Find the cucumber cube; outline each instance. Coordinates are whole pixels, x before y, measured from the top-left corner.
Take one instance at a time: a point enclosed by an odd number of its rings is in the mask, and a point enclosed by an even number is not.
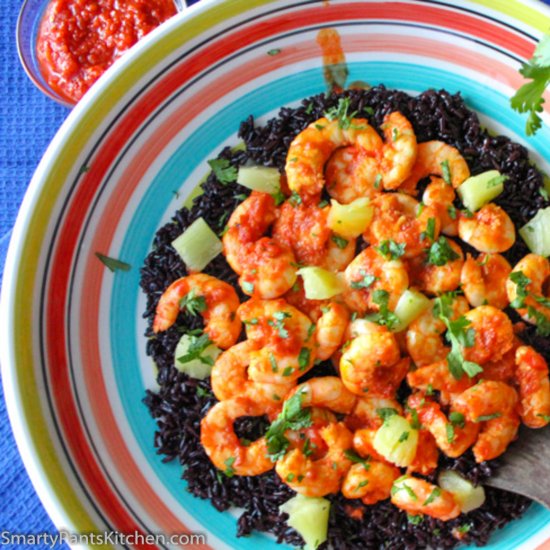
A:
[[[485,492],[482,486],[475,487],[470,481],[466,479],[456,472],[451,470],[443,470],[438,477],[438,485],[443,489],[451,493],[454,497],[462,512],[466,513],[482,506],[485,501]]]
[[[341,204],[332,198],[331,203],[331,207],[327,222],[328,227],[335,233],[345,238],[349,239],[356,238],[364,232],[372,221],[373,213],[373,209],[368,198],[359,198],[348,204]]]
[[[199,272],[215,258],[222,250],[223,246],[221,241],[201,216],[191,224],[184,232],[171,243],[173,247],[178,253],[186,265],[189,271],[195,272]]]
[[[478,210],[486,204],[490,202],[503,192],[504,188],[504,182],[507,177],[502,175],[496,170],[491,170],[478,175],[469,177],[458,187],[457,191],[465,207],[474,212]]]
[[[208,344],[205,336],[195,336],[183,334],[176,347],[174,361],[175,368],[193,378],[202,380],[210,376],[212,368],[216,360],[222,351],[212,343]],[[188,360],[182,361],[186,356],[195,356]],[[203,338],[203,343],[199,340]]]
[[[237,178],[237,183],[253,190],[270,194],[276,194],[280,189],[280,172],[275,168],[260,166],[239,167]]]
[[[431,304],[431,302],[425,295],[414,289],[406,289],[400,297],[394,312],[400,321],[391,329],[395,332],[399,332],[403,330],[429,308]]]
[[[320,545],[327,540],[328,524],[330,508],[330,501],[323,498],[313,498],[298,494],[279,507],[281,511],[286,513],[290,516],[287,521],[288,525],[296,530],[302,537],[306,543],[305,550],[314,550]]]
[[[312,266],[302,268],[298,270],[298,274],[302,276],[306,298],[310,300],[321,300],[328,299],[345,291],[345,283],[340,279],[338,275],[325,269],[318,267]]]
[[[534,217],[524,226],[519,231],[521,236],[531,251],[536,254],[546,257],[550,256],[550,206],[544,209],[540,209]]]
[[[385,419],[383,424],[376,432],[373,442],[374,449],[387,460],[400,467],[405,467],[410,465],[415,458],[418,442],[418,430],[412,428],[407,419],[397,414],[393,414]]]

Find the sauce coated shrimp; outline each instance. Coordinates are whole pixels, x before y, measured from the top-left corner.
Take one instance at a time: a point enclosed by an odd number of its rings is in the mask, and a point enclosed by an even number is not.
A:
[[[292,380],[281,383],[260,383],[250,379],[247,374],[248,366],[250,362],[251,352],[258,350],[258,344],[248,340],[233,346],[220,355],[212,368],[211,379],[212,390],[215,396],[221,401],[240,396],[247,397],[256,402],[265,405],[266,409],[270,406],[280,407],[280,403],[295,384]]]
[[[320,208],[315,204],[305,204],[293,205],[287,201],[281,207],[277,219],[273,225],[272,234],[273,239],[281,246],[289,248],[294,254],[297,261],[301,264],[319,266],[335,271],[343,270],[355,256],[355,239],[333,239],[334,235],[327,225],[327,219],[331,206]]]
[[[455,458],[461,455],[470,447],[475,443],[479,432],[479,425],[469,418],[465,418],[462,422],[451,422],[442,410],[439,404],[430,398],[421,393],[415,393],[410,396],[408,400],[408,404],[410,408],[416,410],[419,419],[422,425],[432,434],[439,449],[445,454],[450,457]]]
[[[405,475],[394,482],[391,494],[391,502],[396,506],[406,511],[410,514],[424,514],[445,521],[456,518],[460,515],[460,509],[452,494],[427,481],[409,475]]]
[[[415,457],[407,469],[407,474],[418,473],[426,476],[432,473],[437,468],[439,457],[439,451],[434,437],[428,430],[421,427],[418,432],[418,442]],[[411,422],[412,417],[409,413],[406,418]]]
[[[482,424],[481,430],[478,439],[473,448],[474,457],[477,463],[495,458],[503,453],[511,441],[515,439],[520,422],[516,409],[518,402],[518,395],[512,387],[502,382],[484,380],[462,393],[454,399],[453,404],[454,409],[463,414],[468,421]]]
[[[351,466],[344,479],[341,490],[344,497],[350,499],[361,499],[365,505],[372,505],[379,501],[389,498],[393,483],[400,475],[400,470],[395,466],[375,460],[371,460],[362,464],[355,464]]]
[[[431,257],[424,254],[414,257],[409,260],[409,266],[412,284],[428,294],[435,295],[452,291],[459,287],[461,280],[461,276],[464,260],[462,249],[453,240],[442,238],[432,246],[436,248],[436,252],[445,250],[445,248],[450,250],[448,259],[435,257],[432,264],[430,261]]]
[[[201,422],[201,443],[206,453],[212,462],[218,469],[234,475],[250,476],[259,475],[272,469],[274,465],[268,456],[266,439],[263,437],[245,446],[241,443],[234,430],[233,423],[239,418],[245,416],[262,416],[267,412],[264,406],[247,398],[237,397],[232,399],[219,402],[211,408]]]
[[[540,428],[546,426],[550,420],[550,384],[548,374],[548,366],[544,358],[530,346],[520,346],[516,352],[516,361],[517,365],[516,374],[516,378],[519,387],[520,407],[520,416],[523,422],[530,428]]]
[[[333,376],[326,376],[313,378],[299,385],[291,391],[287,398],[287,400],[297,393],[301,394],[301,401],[302,407],[320,407],[329,409],[334,412],[348,414],[354,407],[356,400],[356,396],[345,387],[340,378]]]
[[[491,253],[498,253],[506,251],[513,246],[516,237],[514,224],[506,212],[501,208],[495,204],[489,203],[476,212],[468,216],[462,213],[459,214],[458,231],[459,237],[465,242],[480,252]]]
[[[332,423],[320,429],[320,435],[328,449],[323,457],[315,460],[307,456],[301,449],[293,449],[277,461],[275,468],[281,480],[297,492],[309,497],[321,497],[331,493],[336,493],[340,488],[343,479],[352,464],[345,454],[352,444],[352,433],[341,423]]]
[[[355,337],[344,351],[340,360],[340,375],[345,386],[352,392],[358,395],[363,395],[367,392],[378,396],[389,397],[395,392],[409,370],[410,362],[409,358],[400,359],[400,350],[394,336],[389,332],[369,333]]]
[[[473,329],[475,336],[473,346],[463,348],[463,354],[465,359],[482,365],[489,361],[499,360],[514,346],[514,333],[512,324],[507,315],[500,310],[492,306],[481,306],[466,312],[465,317],[470,323],[467,329]]]
[[[316,349],[316,355],[318,359],[323,360],[329,359],[337,350],[341,346],[350,318],[350,313],[346,306],[335,302],[332,302],[322,308],[322,314],[318,322],[315,336],[317,348]]]
[[[524,320],[530,323],[536,324],[536,319],[529,314],[530,307],[550,321],[550,307],[547,306],[548,299],[544,292],[545,284],[550,279],[550,262],[547,258],[534,254],[528,254],[518,262],[511,273],[521,274],[529,280],[525,282],[525,290],[527,294],[524,299],[524,306],[517,308],[518,312]],[[509,278],[506,283],[508,299],[512,302],[518,297],[518,284]]]
[[[249,377],[257,382],[265,383],[286,384],[294,381],[312,367],[315,359],[315,327],[307,316],[289,304],[284,299],[270,300],[259,300],[253,299],[242,304],[238,309],[238,314],[245,325],[248,339],[256,344],[259,349],[250,353]]]
[[[354,145],[336,150],[327,163],[325,171],[326,185],[329,195],[341,204],[348,204],[361,197],[371,198],[382,193],[377,159]]]
[[[435,300],[432,300],[432,307],[428,309],[409,325],[406,335],[407,350],[415,364],[419,367],[432,364],[445,359],[451,349],[444,344],[442,337],[446,329],[446,325],[436,314],[434,309],[436,304]],[[468,311],[469,307],[467,301],[462,297],[456,297],[453,301],[451,306],[452,310],[451,320],[455,320]]]
[[[418,182],[422,179],[428,176],[433,175],[441,177],[445,176],[446,166],[448,167],[450,182],[453,188],[457,188],[470,176],[470,172],[467,163],[457,149],[441,141],[428,141],[417,145],[417,159],[413,167],[410,175],[400,188],[406,192],[415,193]]]
[[[329,120],[325,118],[321,118],[310,125],[296,136],[290,145],[287,156],[285,169],[290,190],[299,194],[304,200],[315,199],[319,197],[325,185],[324,167],[329,158],[337,148],[353,145],[366,152],[379,151],[382,146],[382,140],[375,130],[371,127],[366,119],[352,119],[348,128],[342,129],[338,120]]]
[[[392,240],[398,244],[405,244],[404,255],[405,259],[418,255],[431,246],[433,240],[437,240],[440,230],[440,221],[432,207],[428,206],[421,207],[415,199],[403,193],[387,193],[373,199],[372,204],[374,210],[373,219],[363,236],[372,246],[379,247],[383,241]]]
[[[378,311],[380,306],[374,301],[375,291],[380,290],[386,291],[389,296],[388,306],[391,310],[395,309],[400,296],[407,288],[409,284],[409,277],[404,263],[400,260],[388,260],[375,248],[371,246],[361,252],[348,266],[345,271],[345,278],[348,289],[344,295],[344,299],[351,309],[364,313],[368,310]]]
[[[429,365],[423,366],[407,374],[407,383],[413,388],[425,391],[429,389],[441,391],[453,394],[460,393],[475,384],[475,380],[463,375],[458,381],[451,373],[448,365],[447,358]]]
[[[422,202],[427,205],[433,208],[441,223],[441,232],[446,235],[450,236],[454,236],[458,235],[458,213],[453,205],[456,195],[453,186],[448,184],[441,178],[432,176],[429,184],[426,188],[422,196]]]
[[[478,307],[482,305],[490,305],[499,309],[504,309],[509,303],[506,286],[509,275],[511,271],[511,267],[505,258],[498,254],[487,254],[483,253],[474,259],[469,253],[462,268],[461,277],[461,281],[462,289],[470,304],[474,307]]]
[[[209,275],[198,273],[176,280],[166,289],[159,299],[153,324],[154,333],[165,331],[173,325],[181,309],[182,300],[189,296],[202,300],[202,311],[200,311],[205,323],[204,331],[215,345],[223,349],[231,347],[237,340],[240,334],[242,325],[236,314],[240,301],[233,287],[227,283]]]

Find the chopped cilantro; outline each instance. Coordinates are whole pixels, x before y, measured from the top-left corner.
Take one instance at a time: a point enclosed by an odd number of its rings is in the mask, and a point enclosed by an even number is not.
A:
[[[440,165],[441,165],[443,179],[447,184],[451,185],[452,181],[450,167],[449,162],[446,158],[446,160],[442,161]]]
[[[539,42],[531,59],[527,62],[523,64],[519,71],[522,76],[532,81],[521,86],[510,100],[511,107],[515,110],[521,113],[528,113],[526,124],[526,132],[527,136],[534,135],[542,125],[542,120],[539,113],[543,112],[543,106],[544,100],[543,95],[546,88],[550,81],[550,35],[546,34]]]
[[[426,229],[425,231],[421,232],[420,237],[421,240],[425,240],[427,239],[433,242],[435,237],[435,232],[436,222],[435,218],[431,217],[430,217],[427,222]]]
[[[243,281],[241,285],[244,292],[251,295],[254,293],[254,283],[247,281]]]
[[[454,411],[450,413],[449,418],[453,426],[457,426],[461,428],[464,428],[465,422],[465,418],[463,414],[455,411]]]
[[[550,201],[550,196],[548,190],[544,187],[540,187],[539,190],[540,195],[547,201]]]
[[[521,271],[516,271],[509,274],[509,279],[516,284],[516,297],[510,304],[511,307],[516,309],[521,308],[525,306],[525,299],[530,294],[527,290],[527,286],[531,283],[531,279],[530,279]]]
[[[112,258],[102,254],[96,251],[95,255],[111,272],[115,272],[116,270],[129,271],[131,268],[130,264],[124,262],[117,259]]]
[[[339,236],[335,234],[331,235],[331,240],[336,244],[338,248],[343,249],[345,249],[348,244],[349,241],[344,238]]]
[[[332,107],[327,111],[325,113],[326,118],[332,121],[337,119],[338,124],[341,129],[346,130],[353,127],[352,122],[353,119],[357,113],[357,111],[351,112],[353,113],[348,113],[350,105],[350,99],[346,97],[347,98],[340,98],[336,107]]]
[[[311,114],[313,110],[313,103],[309,102],[305,110],[306,115],[307,114]]]
[[[502,416],[502,413],[498,412],[495,413],[486,415],[483,415],[476,418],[475,422],[480,423],[478,422],[483,422],[498,418]]]
[[[408,431],[404,431],[400,436],[398,439],[398,443],[401,443],[407,440],[409,440],[408,439],[410,432]]]
[[[433,490],[424,502],[422,506],[426,506],[432,503],[435,499],[441,495],[441,488],[437,487],[433,489]]]
[[[359,273],[362,277],[362,279],[354,281],[352,281],[350,285],[352,289],[366,289],[370,287],[374,282],[378,280],[378,277],[372,275],[361,269]]]
[[[289,473],[286,477],[286,481],[288,482],[292,482],[294,480],[295,476],[295,474],[293,473]]]
[[[494,177],[489,180],[486,184],[486,188],[489,189],[497,186],[504,183],[508,178],[506,175],[501,174],[499,175]]]
[[[540,414],[540,413],[535,416],[540,417],[546,422],[550,422],[550,415]]]
[[[375,178],[374,184],[374,188],[379,190],[382,179],[382,175],[381,174],[377,174]]]
[[[190,315],[195,316],[203,312],[207,309],[206,301],[204,296],[197,296],[194,288],[185,296],[180,301],[180,309],[186,309]]]
[[[411,418],[409,422],[412,428],[418,430],[421,428],[421,424],[418,413],[416,409],[412,408],[407,405],[406,409],[409,415],[410,414]]]
[[[300,195],[297,192],[293,191],[289,199],[290,204],[295,207],[301,205],[302,203],[302,199]]]
[[[223,473],[228,477],[232,477],[235,475],[235,471],[233,467],[233,465],[235,461],[235,457],[228,457],[224,462],[226,468]]]
[[[447,423],[449,424],[446,424],[446,438],[448,442],[449,443],[453,443],[455,438],[455,432],[454,427],[451,423]]]
[[[380,289],[374,291],[372,295],[373,302],[379,306],[379,312],[365,316],[368,320],[374,321],[380,325],[386,325],[390,330],[399,324],[399,319],[395,313],[389,309],[389,294],[386,290]]]
[[[377,249],[386,259],[395,260],[399,258],[404,255],[405,251],[406,243],[398,243],[390,239],[382,241],[380,245]]]
[[[370,468],[370,464],[369,464],[367,459],[364,459],[357,454],[354,450],[350,449],[344,451],[344,454],[351,462],[356,463],[362,464],[365,470],[369,470]]]
[[[414,525],[418,525],[422,523],[424,519],[423,515],[418,514],[418,515],[407,514],[407,519],[410,524]]]
[[[292,366],[287,366],[283,371],[282,375],[283,377],[287,377],[291,375],[293,371],[294,370]]]
[[[289,317],[291,317],[290,313],[282,311],[278,311],[273,314],[273,319],[268,320],[268,324],[277,330],[278,334],[281,338],[288,338],[289,334],[287,330],[284,325],[284,320]]]
[[[276,206],[280,206],[286,199],[286,197],[284,193],[283,193],[281,189],[278,189],[276,193],[272,194]]]
[[[275,48],[270,50],[266,53],[270,56],[274,56],[279,54],[280,52],[281,54],[281,49],[279,48]]]
[[[273,353],[270,352],[269,355],[269,359],[272,371],[272,372],[277,373],[278,371],[278,367],[276,359]]]
[[[219,159],[212,159],[207,161],[212,170],[216,178],[221,183],[225,185],[236,182],[238,173],[237,167],[232,166],[228,159],[221,158]]]
[[[394,127],[392,130],[392,141],[395,142],[399,137],[399,132],[398,128]]]
[[[189,335],[189,346],[186,354],[176,359],[181,363],[187,363],[197,358],[202,363],[210,366],[214,366],[214,360],[211,356],[203,357],[202,354],[212,343],[207,334],[203,333],[199,335]]]
[[[450,205],[447,207],[447,211],[449,215],[449,216],[452,220],[456,220],[457,216],[457,211],[454,205]]]
[[[196,393],[199,398],[212,398],[213,396],[213,394],[201,386],[197,386],[196,389]]]
[[[385,421],[392,416],[398,414],[398,412],[395,408],[387,407],[382,407],[384,408],[380,408],[376,409],[376,414],[384,421]]]
[[[363,487],[367,485],[369,481],[367,480],[362,480],[357,486],[355,490],[357,491],[358,490]]]
[[[308,367],[310,363],[310,359],[311,351],[309,348],[303,347],[300,351],[298,358],[299,371],[303,371],[304,370]]]
[[[448,262],[456,260],[460,258],[460,255],[453,250],[446,238],[442,236],[432,244],[429,250],[427,260],[428,264],[435,265],[440,267],[447,264]]]
[[[284,435],[286,430],[298,430],[309,427],[312,423],[310,409],[302,409],[303,395],[303,391],[298,391],[284,403],[282,411],[270,426],[265,435],[267,444],[268,453],[273,463],[285,455],[289,445],[289,441]]]
[[[471,525],[469,524],[464,524],[460,526],[455,529],[461,534],[465,534],[469,532],[471,528]]]
[[[536,330],[538,334],[544,337],[550,336],[550,321],[545,314],[539,311],[530,305],[527,312],[528,316],[534,320],[537,328]]]

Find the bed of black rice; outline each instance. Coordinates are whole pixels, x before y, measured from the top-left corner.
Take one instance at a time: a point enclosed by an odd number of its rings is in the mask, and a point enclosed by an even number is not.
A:
[[[173,368],[174,349],[182,332],[198,326],[199,319],[181,314],[176,325],[164,333],[154,336],[148,331],[147,352],[158,366],[159,392],[147,392],[144,401],[158,425],[153,444],[166,461],[178,460],[183,467],[182,477],[187,481],[187,490],[198,497],[208,498],[219,511],[235,506],[245,509],[238,521],[238,536],[244,536],[255,530],[270,531],[281,542],[302,545],[302,537],[286,526],[277,507],[294,494],[273,472],[255,477],[228,477],[215,471],[199,442],[200,420],[215,401],[208,382],[191,379]],[[506,137],[489,135],[480,125],[477,115],[467,108],[461,96],[430,90],[415,98],[381,87],[344,92],[351,100],[351,110],[368,119],[378,128],[385,114],[398,109],[413,123],[419,142],[435,139],[444,141],[458,148],[467,160],[473,174],[495,168],[508,176],[505,191],[496,202],[506,209],[518,228],[540,208],[549,205],[540,192],[543,176],[530,162],[525,148]],[[417,526],[409,522],[406,515],[385,501],[367,508],[359,501],[345,500],[341,495],[332,497],[328,545],[337,549],[370,548],[412,549],[417,548],[450,548],[461,542],[456,538],[457,528],[464,532],[462,542],[481,545],[487,542],[492,532],[523,513],[530,504],[528,499],[487,487],[487,499],[482,508],[445,523],[427,517]],[[196,198],[190,211],[184,208],[176,212],[172,221],[157,232],[152,249],[141,270],[141,286],[148,300],[144,315],[151,324],[158,297],[172,281],[186,274],[184,264],[169,244],[197,217],[202,216],[213,229],[221,233],[229,214],[249,191],[237,185],[223,185],[211,174],[203,185],[204,193]],[[296,109],[282,108],[278,116],[262,127],[256,127],[252,117],[242,123],[239,134],[247,146],[245,151],[225,150],[219,155],[237,166],[247,162],[283,168],[288,147],[294,136],[338,102],[338,96],[321,94],[303,101],[302,105]],[[455,469],[477,482],[485,480],[497,466],[494,462],[477,465],[469,454],[455,460],[445,459],[441,466]],[[239,290],[234,275],[221,254],[204,271],[232,283]],[[263,428],[259,420],[245,418],[238,422],[237,431],[251,439],[259,436]],[[550,343],[528,328],[522,336],[550,360]],[[506,255],[512,265],[528,251],[519,238],[517,243]],[[330,364],[321,364],[310,375],[327,374],[333,370]],[[353,509],[360,509],[363,519],[355,519],[348,513]]]

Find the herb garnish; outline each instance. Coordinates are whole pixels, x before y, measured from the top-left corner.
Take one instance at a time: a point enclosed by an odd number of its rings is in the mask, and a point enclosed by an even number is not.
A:
[[[437,487],[433,489],[433,490],[424,502],[422,506],[426,506],[433,502],[435,499],[441,495],[441,488]]]
[[[95,255],[111,272],[115,272],[116,270],[129,271],[131,268],[130,264],[124,262],[117,259],[112,258],[102,254],[96,251]]]
[[[362,464],[365,470],[369,470],[370,468],[370,464],[368,463],[368,459],[365,459],[359,456],[354,450],[350,449],[344,451],[344,454],[351,462],[356,463]]]
[[[196,316],[200,313],[204,312],[207,308],[205,297],[196,295],[195,289],[192,289],[189,293],[180,300],[180,309],[187,309],[187,312],[191,315]]]
[[[347,98],[340,98],[336,107],[332,107],[324,113],[326,118],[332,121],[337,119],[338,124],[341,129],[346,130],[354,127],[352,124],[352,120],[358,112],[354,110],[352,113],[348,113],[350,105],[350,99],[346,97]]]
[[[285,455],[289,445],[289,441],[284,435],[286,430],[298,430],[309,427],[312,423],[310,410],[302,408],[303,397],[304,389],[296,393],[284,403],[282,411],[274,422],[270,426],[265,435],[267,444],[267,448],[270,459],[274,462]]]
[[[376,409],[376,413],[384,422],[390,417],[398,414],[398,412],[395,408],[387,407],[382,407],[384,408],[380,408]]]
[[[233,477],[235,473],[235,471],[233,467],[233,465],[235,461],[235,457],[228,457],[224,462],[226,468],[223,473],[228,477]]]
[[[446,238],[442,236],[432,244],[429,250],[428,255],[427,263],[441,267],[449,262],[460,258],[460,255],[453,250]]]
[[[498,418],[502,416],[502,413],[498,412],[495,413],[486,415],[483,415],[476,418],[475,422],[477,423],[481,422],[484,422]]]
[[[374,303],[379,306],[379,312],[365,316],[365,318],[374,322],[380,325],[386,325],[390,330],[399,324],[400,320],[394,312],[389,309],[389,294],[386,290],[381,289],[373,291],[372,298]]]
[[[380,242],[380,246],[376,248],[386,259],[395,260],[399,259],[400,257],[404,255],[405,251],[406,243],[398,243],[391,239]]]
[[[334,234],[331,236],[331,240],[336,244],[338,248],[343,249],[345,249],[348,244],[349,241],[344,238],[339,236],[339,235]]]
[[[187,363],[196,359],[202,363],[213,367],[215,360],[209,356],[203,357],[202,354],[212,343],[207,334],[203,333],[199,335],[189,334],[189,345],[186,354],[176,359],[181,363]]]
[[[422,232],[421,231],[420,238],[422,241],[426,239],[428,239],[433,242],[435,237],[435,230],[436,222],[435,218],[431,217],[427,220],[426,230]]]
[[[539,42],[535,49],[532,57],[527,63],[523,63],[519,71],[520,74],[531,81],[521,86],[510,100],[511,107],[515,110],[521,113],[529,113],[526,123],[526,132],[527,136],[534,135],[542,125],[542,121],[539,113],[543,112],[543,106],[544,100],[543,95],[546,88],[550,81],[550,35],[545,35]]]
[[[219,182],[225,185],[236,182],[237,178],[238,172],[237,168],[232,165],[227,159],[221,158],[219,159],[212,159],[207,161],[213,172],[215,176]]]
[[[447,159],[440,163],[442,171],[442,175],[445,182],[446,183],[450,185],[452,184],[451,172],[450,169],[449,160]]]
[[[289,334],[287,330],[284,325],[284,320],[289,317],[291,317],[290,313],[283,311],[278,311],[273,314],[273,319],[268,320],[268,324],[277,330],[278,334],[281,338],[288,338]]]
[[[303,347],[300,351],[298,358],[299,371],[303,371],[304,370],[308,367],[310,363],[310,359],[311,351],[309,348]]]
[[[352,281],[350,285],[352,289],[366,289],[370,287],[373,283],[379,279],[379,278],[368,273],[364,270],[360,270],[359,273],[362,277],[360,280]]]

